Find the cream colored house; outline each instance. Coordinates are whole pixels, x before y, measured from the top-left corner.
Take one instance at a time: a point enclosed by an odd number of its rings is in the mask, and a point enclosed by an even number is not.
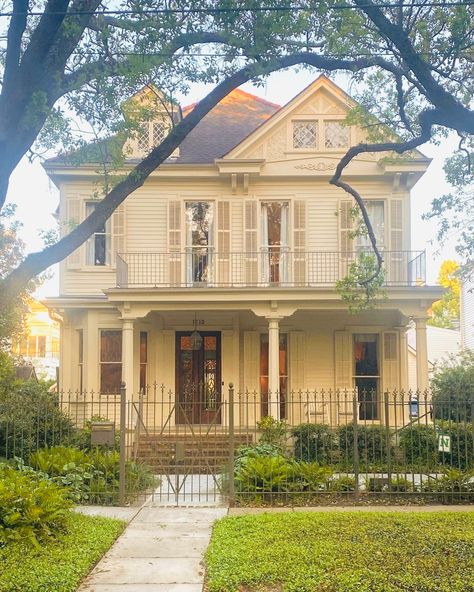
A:
[[[430,161],[419,152],[403,161],[389,163],[379,154],[364,154],[349,165],[344,176],[364,194],[385,261],[388,298],[373,311],[352,315],[336,293],[335,284],[366,244],[364,237],[351,238],[350,201],[346,193],[328,183],[342,154],[365,137],[360,129],[342,124],[353,100],[325,76],[321,76],[283,108],[237,89],[228,96],[194,129],[177,152],[146,181],[93,237],[60,265],[60,297],[48,299],[48,306],[62,315],[60,383],[63,390],[113,392],[124,379],[129,398],[134,398],[149,385],[158,384],[177,402],[198,401],[191,416],[183,417],[185,411],[176,409],[169,421],[207,424],[222,421],[216,408],[228,395],[228,385],[233,382],[237,392],[255,392],[259,401],[252,420],[267,414],[292,420],[284,398],[301,390],[367,389],[376,392],[370,418],[379,417],[382,391],[408,387],[408,350],[406,331],[410,318],[417,324],[417,385],[422,389],[428,386],[426,343],[426,310],[442,294],[439,287],[425,286],[425,253],[411,251],[410,190],[426,170]],[[98,179],[97,162],[79,166],[60,157],[46,162],[47,173],[60,190],[60,217],[63,229],[82,218],[95,206]],[[154,121],[145,123],[138,137],[127,142],[126,171],[164,135],[171,122],[164,110]],[[141,99],[152,100],[155,90],[147,87]]]

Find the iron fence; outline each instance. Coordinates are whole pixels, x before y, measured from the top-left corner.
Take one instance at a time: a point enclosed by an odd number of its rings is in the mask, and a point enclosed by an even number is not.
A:
[[[148,496],[157,502],[170,504],[203,503],[313,505],[339,502],[354,503],[382,500],[396,502],[472,502],[474,498],[474,400],[453,399],[434,393],[317,390],[270,394],[230,389],[214,397],[203,397],[204,387],[198,386],[177,395],[163,386],[153,385],[135,396],[127,395],[125,388],[115,395],[89,392],[53,392],[37,401],[7,400],[0,402],[0,456],[21,467],[30,466],[69,487],[76,500],[83,503],[139,503]],[[268,410],[274,410],[280,417],[268,416]]]

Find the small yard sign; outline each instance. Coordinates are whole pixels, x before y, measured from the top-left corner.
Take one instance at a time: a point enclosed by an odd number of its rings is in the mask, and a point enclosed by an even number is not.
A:
[[[440,434],[439,437],[438,444],[438,448],[439,452],[447,452],[447,453],[451,452],[451,437],[448,435]]]

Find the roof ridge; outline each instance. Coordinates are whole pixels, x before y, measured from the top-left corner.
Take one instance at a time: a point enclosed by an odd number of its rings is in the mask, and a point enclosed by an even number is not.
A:
[[[247,91],[245,91],[239,88],[235,88],[223,98],[223,100],[233,93],[239,93],[256,100],[261,103],[278,109],[282,108],[280,104],[274,103],[263,98],[253,94]],[[195,107],[200,101],[196,101],[188,105],[182,107],[183,112]]]

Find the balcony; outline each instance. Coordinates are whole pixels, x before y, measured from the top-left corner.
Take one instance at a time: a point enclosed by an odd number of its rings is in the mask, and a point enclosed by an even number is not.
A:
[[[291,251],[281,247],[272,247],[250,253],[220,252],[211,247],[191,247],[183,252],[139,253],[124,253],[117,255],[117,288],[268,288],[333,287],[336,282],[347,275],[350,265],[356,260],[360,252],[319,252]],[[383,251],[384,265],[385,285],[405,287],[425,285],[425,251]]]

